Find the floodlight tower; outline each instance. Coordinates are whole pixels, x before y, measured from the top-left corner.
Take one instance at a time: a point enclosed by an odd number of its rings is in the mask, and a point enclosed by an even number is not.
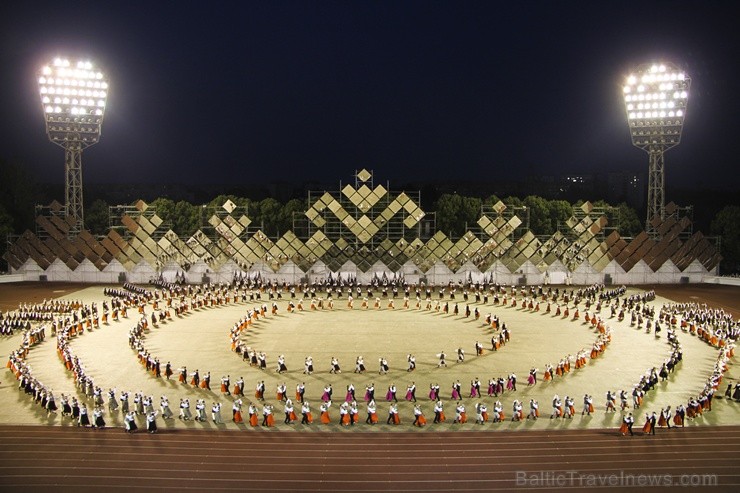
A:
[[[46,129],[49,140],[65,149],[65,204],[67,217],[72,219],[74,224],[69,232],[76,233],[82,231],[84,224],[82,173],[81,158],[83,150],[99,141],[108,91],[108,82],[102,73],[96,70],[89,61],[77,61],[73,63],[63,58],[56,58],[52,63],[42,68],[38,78],[40,95],[46,122]]]
[[[649,154],[648,196],[646,232],[652,236],[657,236],[657,230],[653,223],[657,218],[661,220],[665,218],[664,152],[680,143],[691,79],[685,73],[672,64],[666,63],[639,66],[637,73],[628,77],[623,89],[630,131],[633,145],[642,149]]]

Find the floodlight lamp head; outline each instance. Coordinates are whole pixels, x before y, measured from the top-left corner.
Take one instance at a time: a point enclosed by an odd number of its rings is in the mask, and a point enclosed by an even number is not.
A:
[[[648,151],[664,151],[679,144],[684,123],[691,80],[684,71],[669,63],[654,63],[638,67],[637,71],[627,77],[623,89],[626,111],[633,145]]]
[[[57,57],[49,64],[41,68],[38,77],[39,91],[46,124],[47,134],[51,142],[66,148],[72,146],[79,148],[85,148],[98,142],[106,106],[109,86],[107,78],[87,60],[71,61],[65,58]]]

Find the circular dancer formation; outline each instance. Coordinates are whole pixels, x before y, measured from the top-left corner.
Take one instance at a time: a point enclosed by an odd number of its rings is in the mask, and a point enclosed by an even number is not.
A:
[[[406,424],[425,428],[429,412],[432,429],[456,429],[464,425],[535,423],[540,417],[540,400],[552,401],[549,423],[568,423],[587,419],[600,411],[627,436],[642,411],[646,411],[644,433],[653,434],[656,427],[684,426],[687,420],[703,420],[733,355],[739,325],[727,313],[694,304],[655,304],[653,293],[633,293],[598,285],[578,289],[462,284],[431,288],[386,281],[364,286],[339,281],[297,286],[266,284],[258,280],[236,279],[231,284],[194,286],[160,283],[154,288],[129,285],[105,290],[106,300],[88,303],[55,301],[23,307],[5,317],[15,329],[8,337],[20,336],[20,346],[10,354],[7,366],[17,378],[20,389],[47,414],[47,421],[95,427],[122,426],[130,433],[140,428],[156,433],[158,417],[170,426],[206,426],[268,429],[292,424],[340,429],[367,425],[390,429]],[[717,352],[716,358],[703,383],[688,398],[663,406],[666,385],[681,372],[686,353],[678,338],[695,340]],[[132,376],[133,384],[110,377],[87,346],[93,338],[122,339],[121,326],[131,326],[126,339],[144,373]],[[590,392],[589,369],[608,364],[637,348],[646,354],[647,369],[625,372],[634,375],[632,385],[606,389],[603,400]],[[28,357],[47,341],[47,332],[54,336],[60,363],[75,384],[73,390],[56,395],[51,386],[36,378]],[[181,332],[183,326],[203,340],[221,339],[223,343],[200,344]],[[729,398],[740,398],[740,384],[726,390]],[[167,396],[179,401],[178,423]],[[177,351],[171,347],[175,339],[190,351]],[[230,420],[222,418],[222,408],[233,410]],[[134,384],[147,390],[117,390]],[[333,394],[336,385],[343,389],[339,398]],[[620,347],[612,359],[608,347]],[[429,387],[420,399],[416,390]],[[353,362],[352,374],[343,362]],[[231,329],[222,328],[231,316]],[[254,384],[254,395],[244,389]],[[516,373],[528,375],[521,382]]]

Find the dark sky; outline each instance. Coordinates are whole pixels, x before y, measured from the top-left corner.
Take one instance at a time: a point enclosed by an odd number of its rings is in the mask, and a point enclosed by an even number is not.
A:
[[[37,70],[56,56],[87,57],[109,75],[111,87],[101,141],[83,154],[85,182],[210,183],[348,181],[355,169],[372,168],[380,181],[519,178],[529,174],[626,170],[645,173],[648,155],[631,145],[621,93],[623,78],[640,64],[661,60],[673,61],[689,73],[692,85],[682,144],[665,155],[668,185],[737,187],[740,181],[735,170],[740,141],[734,132],[740,112],[737,85],[740,30],[730,1],[531,1],[509,2],[423,1],[63,2],[10,0],[0,6],[0,118],[0,157],[24,162],[42,180],[63,182],[63,150],[47,141],[36,80]]]

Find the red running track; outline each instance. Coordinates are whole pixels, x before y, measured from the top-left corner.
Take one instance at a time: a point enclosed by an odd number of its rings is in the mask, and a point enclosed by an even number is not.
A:
[[[375,433],[358,430],[344,433],[290,433],[270,432],[164,431],[153,435],[143,432],[129,435],[118,429],[97,430],[66,427],[0,426],[0,491],[89,491],[132,489],[149,492],[165,489],[200,491],[330,491],[334,492],[411,491],[500,491],[511,490],[586,491],[621,485],[620,491],[641,491],[643,482],[655,485],[650,491],[671,491],[687,482],[708,485],[707,491],[738,491],[740,487],[740,427],[694,427],[681,430],[657,430],[657,436],[622,437],[614,430],[499,432],[462,431],[449,433]]]

